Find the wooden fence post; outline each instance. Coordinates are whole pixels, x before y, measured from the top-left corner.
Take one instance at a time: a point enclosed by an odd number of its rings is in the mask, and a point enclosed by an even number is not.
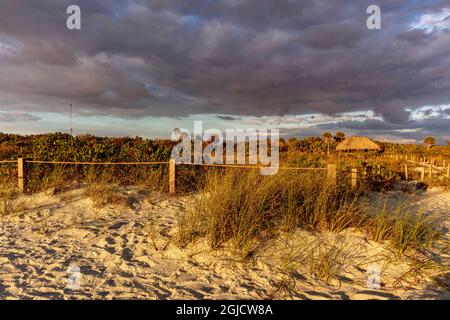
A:
[[[425,175],[425,169],[426,168],[422,167],[420,172],[421,174],[421,181],[424,181]]]
[[[450,164],[448,164],[447,171],[447,178],[450,178]]]
[[[356,190],[357,186],[358,170],[357,168],[352,168],[351,175],[351,188],[352,190]]]
[[[18,174],[18,192],[20,193],[24,193],[25,189],[25,180],[24,169],[25,162],[23,158],[18,158],[17,162]]]
[[[404,165],[405,175],[405,179],[407,182],[408,178],[408,165],[406,164]]]
[[[327,178],[332,185],[336,185],[337,180],[336,168],[336,164],[328,164],[327,167]]]
[[[429,175],[430,181],[432,178],[432,169],[433,165],[432,167],[432,162],[430,162],[429,169]]]
[[[169,164],[169,193],[174,194],[176,191],[176,164],[174,159],[170,159]]]

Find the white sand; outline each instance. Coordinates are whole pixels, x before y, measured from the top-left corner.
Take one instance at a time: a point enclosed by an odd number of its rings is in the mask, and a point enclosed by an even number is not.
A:
[[[185,212],[193,197],[173,197],[155,194],[151,199],[134,189],[124,191],[131,200],[129,207],[113,206],[98,209],[93,207],[91,200],[83,196],[83,190],[76,190],[57,196],[48,196],[44,193],[26,197],[25,210],[19,214],[6,217],[0,223],[0,299],[231,299],[235,298],[256,299],[276,298],[311,299],[366,299],[449,298],[447,289],[427,283],[411,284],[400,288],[394,287],[395,277],[409,267],[401,262],[386,265],[378,260],[379,265],[386,268],[382,273],[382,289],[367,289],[367,267],[372,262],[390,254],[388,250],[357,233],[344,235],[347,241],[358,245],[358,251],[352,252],[350,259],[359,265],[345,266],[337,281],[327,284],[313,279],[300,271],[291,273],[289,277],[279,270],[283,263],[280,254],[285,251],[285,240],[278,239],[253,262],[242,263],[225,251],[212,251],[202,242],[184,249],[179,248],[176,243],[177,217]],[[440,214],[448,227],[450,212],[450,192],[434,190],[420,197],[420,205]],[[67,289],[68,266],[78,266],[81,272],[80,289]],[[315,236],[300,231],[291,241],[311,242]],[[323,237],[336,238],[335,234]]]

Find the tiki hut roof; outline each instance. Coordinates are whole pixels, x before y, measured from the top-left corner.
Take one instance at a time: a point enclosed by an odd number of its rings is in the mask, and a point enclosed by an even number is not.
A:
[[[368,138],[366,137],[358,137],[354,136],[356,137],[351,137],[346,139],[337,146],[336,149],[338,151],[354,151],[375,150],[380,150],[381,148],[380,146]]]

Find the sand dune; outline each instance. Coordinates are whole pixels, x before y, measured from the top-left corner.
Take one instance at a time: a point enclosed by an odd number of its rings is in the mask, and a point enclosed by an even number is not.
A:
[[[316,299],[366,299],[449,298],[448,289],[429,283],[394,288],[395,274],[408,267],[400,262],[388,265],[382,275],[382,286],[379,290],[367,288],[367,268],[370,263],[389,253],[384,247],[366,239],[364,235],[354,232],[341,235],[346,241],[357,243],[360,249],[353,257],[356,265],[348,266],[336,280],[329,284],[311,279],[300,272],[287,275],[280,271],[281,259],[280,255],[288,241],[310,241],[316,236],[303,232],[290,239],[278,239],[254,261],[242,262],[225,250],[211,251],[203,241],[182,250],[176,243],[177,217],[183,214],[193,200],[192,196],[178,197],[156,194],[149,196],[135,188],[128,188],[121,191],[129,200],[127,206],[110,206],[95,209],[91,200],[83,195],[83,188],[55,196],[44,193],[23,198],[25,209],[19,214],[5,217],[0,225],[0,299],[235,299],[265,299],[269,298]],[[419,197],[420,205],[440,214],[448,227],[450,211],[450,192],[434,190]],[[80,286],[73,287],[73,278]],[[337,235],[323,235],[332,239]],[[78,281],[76,271],[78,267],[80,272]]]

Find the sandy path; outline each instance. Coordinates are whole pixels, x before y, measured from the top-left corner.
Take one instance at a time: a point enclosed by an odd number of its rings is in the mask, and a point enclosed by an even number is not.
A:
[[[81,189],[58,196],[35,195],[26,199],[26,210],[19,215],[6,218],[0,223],[0,299],[169,299],[236,298],[255,299],[278,298],[311,299],[393,299],[423,296],[424,292],[418,289],[414,291],[386,287],[379,290],[366,289],[367,274],[365,268],[352,268],[343,275],[338,284],[330,285],[312,282],[301,275],[288,278],[278,271],[277,266],[263,261],[251,263],[241,263],[225,252],[211,251],[202,243],[181,250],[176,244],[177,217],[184,212],[193,198],[189,197],[173,198],[157,194],[150,198],[134,189],[122,191],[133,200],[128,207],[111,206],[99,209],[93,207],[91,200],[84,197]],[[433,193],[433,200],[423,197],[423,204],[448,216],[449,193]],[[73,267],[80,269],[80,288],[68,287],[69,275],[76,277]],[[367,252],[380,247],[359,237]],[[446,292],[427,290],[428,298],[437,298]]]
[[[0,235],[0,298],[56,298],[155,299],[180,298],[195,299],[211,297],[247,297],[260,298],[268,293],[261,288],[272,288],[272,283],[263,277],[258,277],[257,272],[248,274],[243,268],[232,268],[233,274],[229,274],[230,270],[215,272],[215,268],[221,268],[213,255],[196,258],[205,249],[200,246],[194,250],[180,250],[173,242],[177,214],[181,211],[184,204],[183,200],[162,197],[153,204],[146,202],[136,209],[110,207],[102,209],[94,209],[90,200],[74,195],[72,199],[62,203],[50,197],[41,196],[33,205],[42,209],[32,210],[2,223]],[[72,290],[67,287],[68,274],[67,269],[74,265],[79,266],[81,273],[81,290]],[[41,216],[48,216],[45,221],[49,229],[44,235],[42,230],[44,222],[38,222]],[[156,225],[156,233],[148,227],[153,221]]]

